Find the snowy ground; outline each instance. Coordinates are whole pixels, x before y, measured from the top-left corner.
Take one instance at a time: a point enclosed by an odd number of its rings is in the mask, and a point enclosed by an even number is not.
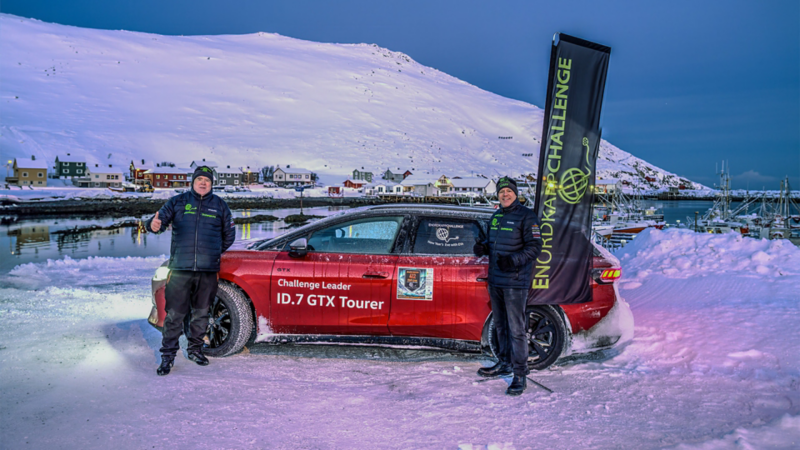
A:
[[[632,306],[636,322],[635,338],[624,350],[594,359],[573,360],[532,376],[555,391],[551,394],[532,385],[522,397],[505,397],[506,381],[477,382],[474,372],[486,359],[435,351],[313,345],[254,346],[250,351],[200,367],[180,357],[170,376],[156,377],[160,336],[145,320],[150,308],[149,278],[163,258],[94,258],[21,265],[0,276],[0,392],[5,407],[0,412],[0,447],[5,448],[481,448],[664,448],[701,449],[798,448],[800,441],[800,250],[787,242],[755,240],[732,235],[705,235],[679,230],[645,232],[618,254],[623,265],[622,294]]]

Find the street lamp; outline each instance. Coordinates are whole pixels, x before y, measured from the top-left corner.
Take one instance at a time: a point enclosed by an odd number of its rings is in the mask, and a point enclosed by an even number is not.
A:
[[[6,178],[8,178],[9,177],[10,167],[13,163],[12,160],[8,160],[7,163],[6,167],[7,171],[7,174]]]

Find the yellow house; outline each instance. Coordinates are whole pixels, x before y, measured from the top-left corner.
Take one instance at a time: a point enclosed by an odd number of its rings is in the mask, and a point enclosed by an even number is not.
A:
[[[34,156],[29,159],[15,158],[13,163],[12,174],[6,178],[6,183],[22,186],[31,186],[42,187],[47,186],[47,163],[42,159],[38,159]]]

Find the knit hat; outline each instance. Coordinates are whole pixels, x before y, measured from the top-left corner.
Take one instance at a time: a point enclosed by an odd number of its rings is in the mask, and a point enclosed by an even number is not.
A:
[[[208,178],[213,185],[213,170],[206,166],[198,166],[195,170],[192,176],[192,184],[196,178],[200,176],[203,176]]]
[[[519,196],[516,181],[506,175],[498,180],[496,188],[498,193],[499,193],[501,189],[505,188],[509,188],[514,192],[515,196]]]

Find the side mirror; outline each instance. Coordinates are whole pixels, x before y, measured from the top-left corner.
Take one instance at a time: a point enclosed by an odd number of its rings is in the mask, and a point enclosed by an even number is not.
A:
[[[301,258],[306,256],[308,252],[308,246],[307,239],[305,237],[297,239],[289,244],[289,256],[293,258]]]

